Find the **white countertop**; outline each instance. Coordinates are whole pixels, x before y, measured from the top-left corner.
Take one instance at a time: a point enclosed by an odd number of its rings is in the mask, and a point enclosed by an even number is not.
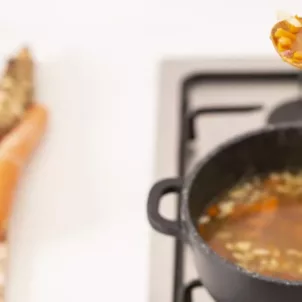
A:
[[[24,41],[31,45],[39,60],[39,95],[41,100],[49,105],[52,117],[48,136],[26,173],[21,185],[13,221],[12,240],[13,244],[8,302],[89,301],[148,301],[148,226],[145,213],[147,192],[153,180],[153,153],[156,116],[157,84],[160,60],[166,57],[184,55],[209,55],[216,56],[274,54],[267,35],[274,18],[274,9],[284,8],[283,1],[255,1],[251,4],[237,0],[221,1],[180,0],[76,1],[67,0],[47,1],[29,0],[24,2],[13,0],[4,4],[0,11],[1,58],[15,49]],[[255,14],[255,19],[247,17]]]

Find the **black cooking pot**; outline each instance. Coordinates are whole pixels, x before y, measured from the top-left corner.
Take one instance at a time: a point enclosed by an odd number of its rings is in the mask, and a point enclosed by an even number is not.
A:
[[[203,211],[216,196],[221,194],[233,186],[244,177],[249,177],[255,175],[264,175],[273,171],[281,171],[285,169],[292,171],[302,170],[302,126],[294,125],[284,125],[276,127],[266,128],[240,136],[222,145],[198,164],[194,171],[183,183],[178,179],[168,179],[160,181],[153,186],[150,192],[148,200],[148,218],[153,228],[162,233],[173,236],[189,242],[193,250],[197,270],[204,285],[216,301],[223,302],[287,302],[302,302],[302,282],[291,282],[265,277],[255,273],[250,273],[221,257],[210,248],[200,236],[198,232],[198,219]],[[165,219],[159,212],[160,201],[162,196],[172,192],[181,193],[181,223]]]

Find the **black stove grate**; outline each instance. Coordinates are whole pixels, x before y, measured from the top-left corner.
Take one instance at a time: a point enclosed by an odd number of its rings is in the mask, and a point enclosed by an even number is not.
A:
[[[298,72],[293,71],[287,72],[256,72],[250,73],[246,72],[220,73],[195,73],[187,76],[182,82],[181,91],[180,129],[178,157],[178,176],[184,178],[187,169],[188,147],[187,149],[188,142],[197,138],[197,134],[194,125],[197,118],[203,115],[237,113],[239,114],[252,112],[263,109],[261,104],[249,104],[245,106],[240,106],[203,107],[196,110],[190,110],[190,95],[191,89],[197,85],[203,85],[204,83],[243,82],[255,83],[260,82],[279,82],[294,81],[301,84],[301,78]],[[203,286],[199,280],[194,280],[187,285],[184,284],[183,271],[183,267],[185,263],[184,254],[184,243],[176,238],[175,247],[173,291],[173,302],[193,302],[192,291],[197,287]],[[180,199],[178,200],[177,218],[180,222]]]
[[[189,284],[185,286],[183,293],[183,302],[193,302],[193,298],[192,293],[193,295],[193,290],[198,287],[202,287],[203,286],[200,280],[194,280],[189,283]]]

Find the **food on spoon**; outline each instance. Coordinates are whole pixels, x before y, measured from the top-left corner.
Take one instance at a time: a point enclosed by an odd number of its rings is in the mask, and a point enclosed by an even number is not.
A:
[[[295,173],[285,172],[272,173],[264,177],[255,177],[237,185],[222,196],[214,204],[205,210],[199,221],[199,233],[212,249],[223,257],[249,271],[258,273],[266,276],[289,280],[302,281],[302,241],[301,237],[302,229],[302,172]]]
[[[288,14],[282,13],[278,17],[279,21],[274,25],[271,31],[271,39],[274,46],[277,52],[284,61],[302,70],[302,18],[298,16],[292,16]]]

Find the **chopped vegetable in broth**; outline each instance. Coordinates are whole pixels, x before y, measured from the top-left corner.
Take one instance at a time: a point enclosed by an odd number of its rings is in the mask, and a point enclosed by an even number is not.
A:
[[[249,271],[258,273],[267,276],[282,279],[302,281],[302,173],[282,172],[284,173],[273,173],[264,178],[254,178],[233,188],[214,205],[210,206],[200,218],[199,223],[199,230],[201,235],[211,248],[223,257]]]

